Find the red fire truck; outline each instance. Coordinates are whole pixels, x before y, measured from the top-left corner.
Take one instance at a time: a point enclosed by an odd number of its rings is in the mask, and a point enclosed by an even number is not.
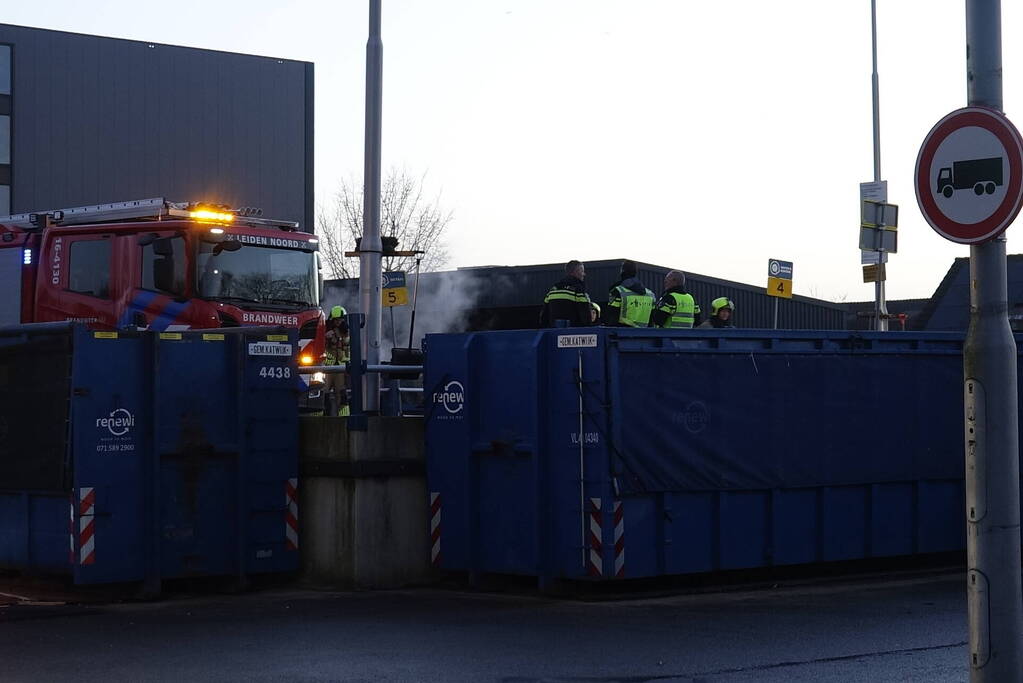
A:
[[[146,329],[166,331],[259,325],[299,329],[299,365],[319,364],[324,350],[324,318],[319,306],[322,289],[318,240],[311,234],[297,231],[298,223],[262,218],[260,209],[233,209],[220,205],[176,203],[157,198],[0,217],[0,280],[7,294],[0,301],[0,324],[73,320],[85,322],[98,329]]]

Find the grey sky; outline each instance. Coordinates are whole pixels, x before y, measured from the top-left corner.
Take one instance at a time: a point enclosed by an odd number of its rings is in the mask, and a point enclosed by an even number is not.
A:
[[[758,285],[766,284],[766,260],[771,257],[795,261],[795,293],[850,300],[872,299],[873,286],[862,284],[857,241],[858,183],[872,179],[869,0],[660,0],[384,0],[384,163],[427,173],[427,184],[456,215],[449,234],[452,266],[521,263],[626,257]],[[172,3],[52,0],[40,3],[7,3],[0,22],[307,60],[316,62],[317,202],[326,201],[341,177],[361,175],[366,1],[230,2],[183,0]],[[954,257],[968,255],[968,248],[945,242],[926,225],[917,209],[911,180],[917,151],[928,129],[947,112],[966,104],[964,0],[878,0],[882,165],[891,201],[900,204],[900,251],[889,263],[889,297],[929,297]],[[1014,116],[1023,84],[1023,57],[1016,37],[1023,15],[1018,3],[1002,2],[1006,113]]]

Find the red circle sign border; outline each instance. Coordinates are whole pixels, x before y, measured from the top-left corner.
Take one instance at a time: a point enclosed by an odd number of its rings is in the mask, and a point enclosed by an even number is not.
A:
[[[1006,230],[1019,213],[1023,204],[1023,140],[1017,129],[1001,112],[983,107],[968,107],[951,112],[939,121],[926,136],[917,158],[915,172],[915,186],[918,203],[925,219],[936,232],[948,240],[962,244],[980,244],[996,237]],[[976,126],[988,130],[1001,142],[1007,153],[1011,179],[1004,200],[990,217],[975,224],[959,223],[944,215],[938,207],[930,190],[930,166],[937,148],[952,132],[967,126]]]

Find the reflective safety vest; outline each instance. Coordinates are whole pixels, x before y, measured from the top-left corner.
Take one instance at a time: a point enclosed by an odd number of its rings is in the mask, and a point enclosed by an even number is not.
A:
[[[348,337],[344,337],[336,344],[332,344],[328,342],[325,352],[325,365],[339,365],[350,361],[350,343]]]
[[[670,292],[668,296],[671,301],[661,305],[659,309],[670,315],[664,322],[664,328],[693,328],[695,320],[695,313],[699,310],[692,295],[687,293]]]
[[[554,301],[565,301],[573,303],[584,303],[589,305],[590,301],[588,294],[584,292],[579,292],[569,289],[552,287],[545,296],[544,303],[548,304]]]
[[[648,327],[650,318],[655,301],[655,295],[648,289],[642,294],[636,292],[621,285],[615,288],[620,297],[619,308],[619,323],[626,326],[635,327]]]

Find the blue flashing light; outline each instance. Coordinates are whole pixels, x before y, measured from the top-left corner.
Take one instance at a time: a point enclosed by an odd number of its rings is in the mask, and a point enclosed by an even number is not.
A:
[[[32,253],[31,249],[23,249],[23,265],[32,265]]]

